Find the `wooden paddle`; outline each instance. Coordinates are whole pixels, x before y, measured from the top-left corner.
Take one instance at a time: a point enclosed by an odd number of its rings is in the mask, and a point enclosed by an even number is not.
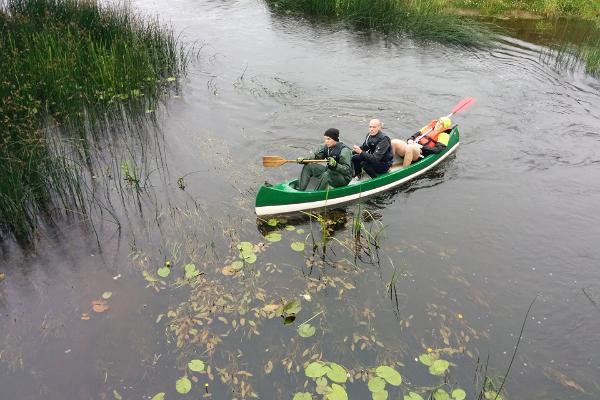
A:
[[[468,97],[463,99],[458,103],[453,108],[451,113],[447,115],[447,118],[449,118],[453,115],[461,111],[462,111],[470,106],[475,103],[475,99],[470,97]],[[435,128],[433,127],[432,127],[424,133],[417,137],[414,141],[416,144],[422,138],[429,133]]]
[[[280,156],[263,156],[262,161],[264,167],[278,167],[287,163],[296,163],[296,160],[287,160]],[[321,159],[317,160],[305,160],[301,163],[325,163],[328,161],[325,159]]]

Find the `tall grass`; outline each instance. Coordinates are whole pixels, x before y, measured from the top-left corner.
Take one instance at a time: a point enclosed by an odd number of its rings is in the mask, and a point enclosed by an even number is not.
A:
[[[130,116],[141,118],[157,107],[162,96],[176,85],[176,78],[185,72],[187,56],[171,30],[162,26],[155,20],[145,20],[127,8],[112,8],[88,1],[64,0],[1,0],[0,6],[0,230],[5,234],[12,234],[21,239],[31,239],[40,216],[46,217],[66,210],[84,212],[82,186],[83,168],[91,166],[92,150],[91,142],[108,131],[103,126]],[[58,127],[63,136],[57,136],[54,129],[46,130],[48,126]]]
[[[450,8],[461,8],[474,9],[483,14],[490,15],[504,14],[513,11],[526,11],[526,12],[549,17],[575,17],[589,19],[599,18],[600,0],[494,0],[449,0],[446,5]]]
[[[305,0],[301,1],[293,0],[266,0],[272,7],[289,12],[301,12],[313,16],[339,19],[358,29],[374,30],[386,33],[405,33],[417,38],[428,39],[446,43],[465,45],[476,45],[485,41],[488,37],[487,31],[478,23],[444,12],[444,2],[440,1],[414,0]]]

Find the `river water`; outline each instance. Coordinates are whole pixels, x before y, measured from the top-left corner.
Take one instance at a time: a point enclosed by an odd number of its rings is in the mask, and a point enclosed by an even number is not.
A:
[[[384,364],[393,366],[404,376],[403,388],[387,387],[393,399],[411,390],[427,395],[426,387],[440,384],[416,358],[428,348],[451,363],[448,382],[476,397],[477,366],[487,365],[487,376],[503,378],[519,343],[504,389],[508,399],[597,399],[600,395],[600,276],[599,181],[600,82],[577,68],[565,72],[543,57],[545,48],[518,38],[502,37],[492,49],[467,49],[348,31],[343,27],[273,14],[261,1],[173,1],[137,0],[131,6],[172,25],[186,43],[195,43],[197,54],[182,85],[181,95],[168,100],[160,113],[162,171],[150,174],[138,207],[136,196],[130,192],[116,208],[121,230],[104,213],[96,218],[96,232],[65,225],[58,234],[41,236],[35,252],[4,242],[0,271],[7,273],[0,285],[0,394],[2,399],[76,399],[149,398],[162,391],[169,398],[249,398],[252,392],[264,399],[290,399],[297,391],[316,391],[300,367],[313,357],[341,364],[354,373]],[[461,130],[461,146],[456,155],[435,172],[415,182],[362,204],[367,226],[379,233],[379,249],[352,250],[352,219],[360,213],[355,204],[336,212],[327,249],[322,249],[318,222],[298,215],[271,227],[256,219],[252,205],[259,184],[294,177],[300,170],[294,165],[264,170],[260,157],[269,154],[295,158],[320,145],[324,129],[336,127],[347,145],[362,141],[370,118],[380,118],[389,136],[404,138],[433,118],[449,113],[454,104],[469,95],[478,103],[454,117]],[[301,300],[297,321],[288,325],[258,312],[264,305],[282,301]],[[240,240],[253,243],[259,260],[233,276],[222,270],[235,259]],[[182,325],[198,311],[198,303],[211,305],[210,315],[178,344],[178,334],[168,328]],[[197,288],[174,278],[188,262],[204,273]],[[351,399],[371,398],[366,383],[358,380],[345,385]],[[144,276],[143,271],[154,275],[166,259],[172,262],[171,276],[159,284]],[[175,391],[175,381],[185,375],[193,379],[190,393],[182,396]],[[211,372],[195,373],[185,368],[190,359],[203,359]],[[296,328],[309,318],[317,333],[309,338],[299,337]],[[110,291],[105,312],[94,313],[90,303]],[[292,251],[290,243],[307,241],[303,252]],[[281,232],[282,241],[271,242],[267,232]],[[177,186],[183,176],[184,192]]]

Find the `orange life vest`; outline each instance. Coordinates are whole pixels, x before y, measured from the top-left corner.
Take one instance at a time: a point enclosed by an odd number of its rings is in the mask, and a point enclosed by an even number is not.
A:
[[[419,140],[419,144],[420,144],[424,147],[434,147],[438,141],[438,136],[447,129],[442,129],[438,131],[433,130],[438,120],[432,120],[429,124],[422,128],[419,132],[422,134],[429,131],[429,132]]]

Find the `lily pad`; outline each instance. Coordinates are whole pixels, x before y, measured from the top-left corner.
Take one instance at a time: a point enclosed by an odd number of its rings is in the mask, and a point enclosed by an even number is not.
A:
[[[198,372],[203,372],[205,369],[205,363],[201,360],[197,359],[193,359],[188,363],[188,367],[191,371]]]
[[[301,304],[299,300],[292,300],[284,305],[282,312],[283,312],[284,316],[287,315],[294,315],[298,313],[301,309]]]
[[[302,242],[292,242],[291,245],[292,250],[300,252],[304,250],[305,248],[305,244]]]
[[[158,276],[163,277],[161,278],[166,278],[170,273],[170,268],[169,268],[165,266],[163,267],[158,268],[157,272]]]
[[[186,264],[184,268],[185,272],[185,277],[186,279],[190,279],[200,274],[200,271],[198,271],[195,265],[196,264],[189,263],[191,264]]]
[[[252,243],[248,242],[240,242],[237,246],[238,249],[242,252],[252,252],[253,247]]]
[[[383,390],[381,391],[372,393],[372,399],[375,400],[387,400],[389,394],[387,390]]]
[[[388,383],[394,386],[399,386],[402,382],[402,377],[395,369],[388,366],[379,366],[376,370],[376,375],[384,379]]]
[[[454,390],[453,390],[451,395],[453,399],[458,400],[464,400],[466,397],[466,392],[462,389],[456,389]]]
[[[296,233],[301,234],[303,234],[305,232],[304,229],[300,228],[301,229],[297,229],[296,232]]]
[[[419,356],[419,361],[423,364],[427,366],[432,366],[435,360],[435,358],[434,356],[430,354],[424,353]]]
[[[291,225],[286,225],[285,229],[289,231],[292,231],[296,229],[295,226]]]
[[[108,291],[106,291],[102,293],[102,298],[106,300],[110,299],[112,296],[112,292]]]
[[[233,262],[232,261],[231,268],[233,269],[236,271],[237,271],[241,270],[244,266],[244,264],[242,261],[238,260],[237,260]]]
[[[385,390],[385,384],[386,384],[385,380],[379,377],[375,377],[371,379],[370,379],[368,383],[368,387],[371,392],[376,393],[374,392],[379,392]]]
[[[253,264],[255,261],[256,263],[257,258],[256,254],[252,253],[242,253],[242,257],[246,263],[251,264]]]
[[[429,372],[433,375],[440,376],[444,374],[448,368],[449,366],[449,362],[445,360],[439,359],[441,360],[436,360],[429,368]]]
[[[271,242],[277,242],[281,240],[282,238],[282,237],[281,233],[277,232],[271,232],[265,236],[265,239]]]
[[[449,395],[445,390],[441,389],[438,389],[434,391],[433,395],[433,399],[436,400],[450,400],[450,396]]]
[[[308,392],[296,392],[292,400],[312,400],[312,395]]]
[[[165,392],[160,392],[156,394],[150,399],[153,400],[165,400]]]
[[[326,399],[329,400],[348,400],[348,396],[346,391],[343,386],[333,383],[331,387],[332,390],[327,394]]]
[[[191,389],[191,385],[192,387],[191,381],[185,376],[180,378],[176,381],[176,389],[178,393],[183,394],[187,394]]]
[[[404,395],[404,400],[424,400],[422,396],[417,393],[413,392],[409,392],[408,395]]]
[[[298,328],[298,334],[302,337],[306,337],[304,338],[310,337],[314,335],[316,331],[315,327],[307,323],[305,323]]]
[[[344,367],[332,362],[328,363],[328,364],[330,368],[330,372],[329,370],[326,375],[331,381],[338,383],[342,383],[346,382],[347,378],[347,372]]]
[[[273,227],[277,226],[277,225],[279,221],[276,218],[272,218],[268,220],[267,223],[269,226],[273,226]]]
[[[311,363],[306,367],[305,371],[305,375],[310,378],[318,378],[324,376],[330,369],[326,364],[320,361],[316,361]]]

